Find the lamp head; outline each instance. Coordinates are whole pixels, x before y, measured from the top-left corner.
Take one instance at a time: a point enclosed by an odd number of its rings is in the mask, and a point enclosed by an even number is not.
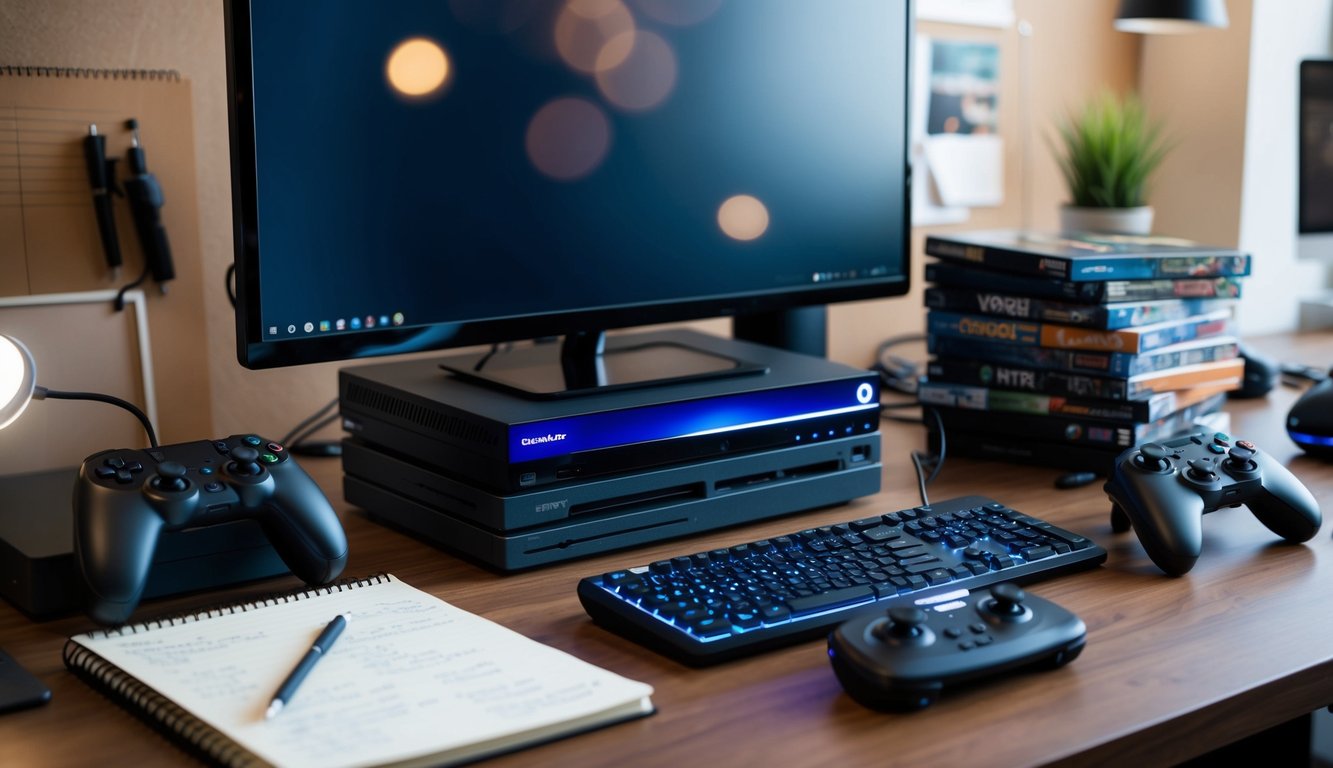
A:
[[[19,417],[33,397],[35,386],[35,365],[31,354],[21,341],[13,337],[0,334],[0,428],[4,428]]]
[[[1193,32],[1205,28],[1226,28],[1229,22],[1224,0],[1121,0],[1113,27],[1121,31],[1148,34],[1175,34]]]

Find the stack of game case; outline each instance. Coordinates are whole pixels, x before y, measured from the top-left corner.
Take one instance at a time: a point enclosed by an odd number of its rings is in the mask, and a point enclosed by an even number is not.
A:
[[[1105,473],[1123,449],[1175,434],[1221,409],[1228,391],[1239,388],[1244,368],[1232,322],[1241,279],[1251,271],[1249,254],[1164,236],[1059,235],[997,230],[928,236],[924,251],[937,259],[925,266],[928,345],[931,357],[917,397],[942,423],[948,453],[1025,462]],[[939,436],[932,430],[932,446],[938,451]]]

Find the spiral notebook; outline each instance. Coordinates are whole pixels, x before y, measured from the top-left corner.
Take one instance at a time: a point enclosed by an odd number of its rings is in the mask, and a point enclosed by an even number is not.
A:
[[[64,661],[70,670],[207,761],[226,766],[401,766],[457,764],[653,713],[650,686],[620,676],[528,638],[414,588],[387,574],[176,617],[74,636],[65,644]],[[280,713],[267,721],[263,713],[276,689],[323,628],[338,613],[349,617],[343,634]]]

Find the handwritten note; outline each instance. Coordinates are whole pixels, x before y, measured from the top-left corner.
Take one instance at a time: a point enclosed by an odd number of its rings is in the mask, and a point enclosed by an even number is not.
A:
[[[391,578],[328,594],[310,594],[297,601],[204,616],[163,628],[84,635],[73,639],[162,694],[266,761],[282,765],[342,766],[385,765],[425,756],[468,758],[594,724],[651,712],[650,687],[614,674],[532,640]],[[349,615],[347,629],[280,715],[265,721],[264,711],[273,692],[327,622],[338,613]]]

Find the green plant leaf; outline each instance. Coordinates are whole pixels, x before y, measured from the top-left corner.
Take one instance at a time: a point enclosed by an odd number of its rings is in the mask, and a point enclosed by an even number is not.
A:
[[[1173,146],[1165,137],[1160,124],[1150,119],[1145,108],[1136,95],[1130,94],[1121,97],[1109,91],[1103,91],[1056,125],[1056,140],[1047,138],[1069,192],[1071,204],[1083,207],[1133,207],[1145,205],[1149,179]]]

